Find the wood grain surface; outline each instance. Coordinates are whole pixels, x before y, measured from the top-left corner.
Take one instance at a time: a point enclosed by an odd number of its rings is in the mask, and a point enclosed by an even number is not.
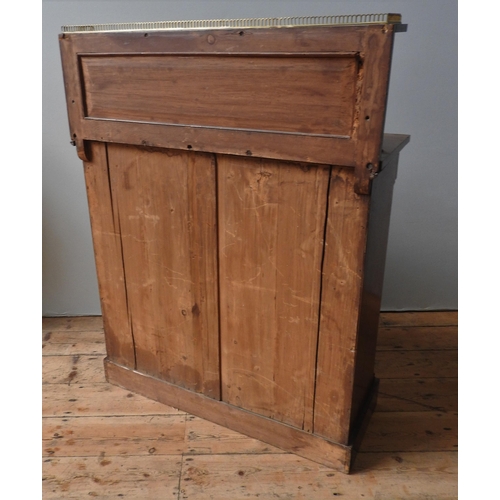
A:
[[[170,151],[151,151],[147,149],[113,144],[108,146],[108,157],[112,191],[120,226],[129,312],[134,339],[137,369],[218,399],[220,395],[217,284],[215,162],[211,155]]]
[[[356,78],[358,67],[356,54],[322,57],[247,55],[167,55],[85,56],[81,58],[83,77],[85,84],[85,107],[88,117],[142,122],[176,124],[309,134],[334,135],[350,137],[352,133],[356,100]]]
[[[46,363],[43,375],[43,495],[45,499],[118,498],[138,499],[170,497],[176,499],[232,499],[312,498],[321,500],[339,496],[346,498],[407,498],[425,500],[430,498],[453,500],[458,499],[457,460],[457,377],[434,378],[425,359],[417,360],[416,368],[421,371],[422,379],[384,378],[381,372],[379,402],[349,476],[267,445],[259,441],[109,384],[96,381],[88,384],[68,383],[63,376],[54,384],[49,366],[71,368],[71,363],[62,363],[61,358],[72,358],[74,354],[54,354],[44,355]],[[456,349],[457,328],[454,334],[447,325],[449,342],[436,347],[432,343],[432,332],[441,327],[432,324],[434,316],[437,323],[453,324],[455,313],[383,313],[382,322],[405,326],[383,327],[392,330],[391,339],[422,336],[421,340],[405,349],[379,344],[377,354],[393,352],[395,356],[402,352],[411,358],[415,352],[440,353]],[[55,331],[81,337],[77,345],[100,342],[104,347],[104,337],[98,318],[51,318],[43,321],[54,334],[43,341],[48,345],[58,341]],[[92,362],[83,350],[78,365]]]
[[[308,431],[312,431],[312,419],[321,273],[321,266],[329,173],[329,167],[310,167],[234,157],[220,157],[218,161],[221,328],[221,345],[222,393],[224,401]]]
[[[121,237],[120,221],[112,195],[110,184],[110,175],[106,145],[101,143],[92,143],[90,148],[92,161],[84,162],[84,168],[89,210],[92,232],[101,306],[106,334],[106,346],[109,357],[122,365],[132,368],[136,366],[134,341],[128,301],[128,294],[123,261],[123,241]]]
[[[365,249],[369,198],[354,193],[355,175],[351,169],[333,168],[329,196],[327,225],[326,229],[321,304],[321,314],[319,334],[314,416],[314,432],[344,444],[348,444],[351,414],[351,403],[353,395],[354,372],[360,303],[363,279],[363,264]]]
[[[380,204],[389,209],[398,156],[386,152],[387,164],[370,197],[356,193],[357,174],[353,168],[204,153],[119,144],[91,143],[91,160],[85,166],[104,314],[104,327],[108,357],[106,363],[108,380],[137,393],[177,407],[321,463],[347,471],[369,415],[376,391],[372,391],[376,334],[389,210],[375,210]],[[79,370],[77,354],[50,373],[52,383],[99,383],[96,367],[99,356]],[[52,352],[75,353],[75,345],[65,344]],[[385,370],[401,370],[402,366],[384,363]],[[409,376],[414,364],[406,362],[404,373]],[[221,402],[216,407],[197,393]],[[113,294],[118,294],[117,308],[113,308]]]
[[[392,24],[357,26],[326,26],[247,29],[225,29],[108,33],[62,33],[60,42],[71,136],[82,159],[88,159],[86,141],[112,142],[199,151],[252,156],[355,167],[357,175],[356,191],[368,195],[372,172],[365,168],[369,163],[376,172],[379,165],[394,29]]]

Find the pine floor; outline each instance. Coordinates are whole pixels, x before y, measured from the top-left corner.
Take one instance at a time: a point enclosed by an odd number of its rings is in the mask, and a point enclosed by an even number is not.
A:
[[[458,435],[457,356],[457,312],[382,313],[377,354],[376,374],[381,380],[378,404],[366,434],[352,474],[345,475],[175,409],[147,399],[106,383],[103,368],[105,349],[101,317],[43,318],[43,499],[117,499],[190,500],[289,499],[320,500],[338,497],[344,499],[457,499],[457,439]]]

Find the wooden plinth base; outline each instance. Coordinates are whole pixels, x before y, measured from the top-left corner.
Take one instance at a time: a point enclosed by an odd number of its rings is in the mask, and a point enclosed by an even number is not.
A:
[[[345,473],[349,473],[354,455],[376,404],[378,381],[375,381],[363,409],[363,417],[359,422],[352,438],[352,445],[347,446],[336,443],[314,434],[309,433],[271,419],[182,388],[161,380],[121,366],[105,358],[104,365],[108,382],[162,403],[200,417],[264,442]]]

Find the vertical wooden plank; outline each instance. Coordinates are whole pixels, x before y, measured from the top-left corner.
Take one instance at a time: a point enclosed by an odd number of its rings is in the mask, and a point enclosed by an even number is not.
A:
[[[308,431],[312,431],[312,415],[315,359],[316,355],[321,267],[329,167],[321,166],[308,166],[268,160],[225,156],[218,156],[219,241],[221,321],[221,359],[222,399],[229,403]]]
[[[385,25],[384,27],[376,26],[368,26],[364,31],[361,64],[358,74],[358,114],[354,124],[354,136],[356,143],[356,165],[357,181],[355,187],[356,192],[369,195],[372,173],[379,172],[386,107],[394,34],[394,25]]]
[[[322,290],[314,414],[314,432],[342,444],[348,444],[350,415],[356,351],[358,321],[362,284],[369,197],[354,193],[355,172],[349,168],[333,167],[331,176]]]
[[[218,340],[217,242],[216,226],[215,163],[213,155],[167,150],[155,150],[115,144],[108,145],[112,189],[120,224],[130,313],[136,349],[136,366],[139,371],[218,399],[220,395]]]
[[[85,140],[82,131],[82,124],[85,113],[84,108],[82,83],[80,78],[79,61],[79,57],[77,51],[74,46],[74,39],[66,34],[59,34],[59,42],[64,80],[67,110],[69,122],[71,140],[74,142],[79,158],[85,162],[89,161],[91,157],[87,150],[92,146]]]
[[[364,265],[364,274],[362,290],[355,364],[353,393],[351,417],[351,430],[361,408],[373,381],[378,328],[386,255],[393,190],[397,172],[399,154],[395,154],[384,168],[373,181],[370,199],[366,244],[366,253]]]
[[[135,362],[134,345],[128,310],[120,234],[117,220],[114,213],[111,192],[105,143],[90,143],[92,161],[84,162],[84,168],[95,257],[104,327],[105,331],[106,347],[108,357],[115,362],[129,368],[134,368]]]

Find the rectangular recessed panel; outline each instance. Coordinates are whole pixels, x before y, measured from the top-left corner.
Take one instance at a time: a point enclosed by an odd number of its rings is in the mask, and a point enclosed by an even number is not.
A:
[[[351,136],[355,111],[358,63],[355,55],[325,56],[312,55],[308,57],[279,55],[254,56],[250,55],[146,55],[82,56],[81,61],[85,93],[86,116],[94,118],[212,127],[343,136]]]

